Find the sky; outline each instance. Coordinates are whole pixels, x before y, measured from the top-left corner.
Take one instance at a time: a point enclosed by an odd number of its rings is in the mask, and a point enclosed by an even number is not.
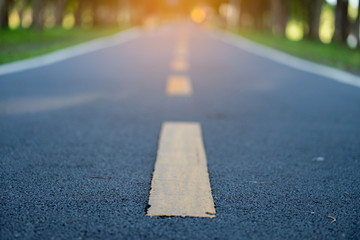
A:
[[[359,7],[358,6],[358,0],[349,0],[349,2],[351,5],[352,6],[355,8]],[[338,0],[326,0],[327,2],[333,5],[335,5],[337,1]]]

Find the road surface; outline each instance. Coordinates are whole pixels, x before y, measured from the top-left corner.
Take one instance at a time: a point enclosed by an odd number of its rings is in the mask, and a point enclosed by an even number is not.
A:
[[[360,239],[360,88],[340,83],[327,78],[280,64],[225,43],[205,29],[189,24],[179,23],[152,30],[142,30],[139,37],[121,44],[45,66],[0,76],[0,122],[1,196],[0,239],[6,239],[331,239]],[[152,217],[146,216],[161,127],[164,122],[198,122],[201,126],[216,217],[212,218],[180,217]],[[174,76],[185,80],[179,84],[180,94],[173,94],[167,88],[169,79]]]

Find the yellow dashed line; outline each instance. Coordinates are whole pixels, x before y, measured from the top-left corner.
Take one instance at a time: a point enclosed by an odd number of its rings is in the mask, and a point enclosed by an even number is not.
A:
[[[194,217],[214,218],[216,214],[210,185],[205,151],[202,138],[201,127],[199,123],[173,122],[165,122],[162,127],[154,173],[153,176],[149,202],[148,216],[171,216]]]
[[[188,48],[184,46],[178,46],[177,48],[176,46],[175,52],[175,56],[180,57],[184,57],[188,55]]]
[[[173,61],[171,65],[171,69],[175,72],[184,72],[188,70],[188,64],[185,60],[181,59],[177,59]]]
[[[188,77],[187,76],[179,75],[170,76],[168,79],[166,88],[166,92],[168,96],[190,96],[193,92],[192,86],[190,81]]]

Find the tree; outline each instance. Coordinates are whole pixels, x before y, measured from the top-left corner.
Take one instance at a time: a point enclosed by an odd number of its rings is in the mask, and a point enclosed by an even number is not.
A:
[[[34,0],[32,4],[32,27],[38,29],[42,29],[44,24],[44,17],[43,15],[44,3],[45,5],[44,0]]]
[[[345,42],[347,38],[349,30],[348,8],[348,0],[337,0],[337,3],[335,11],[335,30],[333,38],[334,41],[339,42]]]
[[[9,10],[10,0],[0,0],[0,29],[7,28],[9,27],[9,20],[8,22]]]
[[[77,3],[77,7],[75,13],[75,26],[80,27],[82,23],[82,19],[83,13],[85,9],[85,0],[78,0]]]
[[[17,6],[17,10],[19,15],[20,21],[21,24],[23,22],[23,18],[25,9],[29,6],[30,2],[30,0],[15,0],[15,1],[13,0]]]
[[[264,17],[270,6],[269,2],[266,0],[259,0],[255,1],[251,1],[251,7],[250,5],[251,10],[251,14],[254,22],[254,27],[258,30],[264,30]]]
[[[358,2],[358,13],[355,24],[355,33],[358,45],[358,48],[360,48],[360,0]]]
[[[62,24],[65,12],[68,2],[68,0],[57,0],[55,4],[55,23],[57,26],[61,26]]]
[[[286,0],[271,0],[271,12],[272,26],[273,32],[277,35],[279,35],[284,36],[285,34],[289,13],[289,10],[288,1]]]
[[[308,31],[305,35],[310,38],[315,40],[319,40],[320,16],[321,17],[322,8],[324,1],[325,0],[306,0],[305,3],[306,4],[307,16]]]

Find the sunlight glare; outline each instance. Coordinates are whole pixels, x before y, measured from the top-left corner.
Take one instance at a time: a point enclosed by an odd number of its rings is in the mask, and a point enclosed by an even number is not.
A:
[[[19,27],[20,25],[20,17],[17,11],[15,10],[10,14],[9,19],[9,28],[11,29],[15,29]]]
[[[301,23],[297,22],[298,21],[291,20],[287,25],[286,30],[286,34],[287,38],[294,41],[298,41],[302,39],[303,38],[303,34],[302,27]]]
[[[321,15],[320,21],[319,36],[321,42],[325,43],[329,43],[331,42],[334,31],[334,23],[335,19],[334,18],[334,14],[331,8],[331,7],[325,5],[323,8]]]
[[[205,11],[202,9],[198,7],[196,8],[194,8],[191,12],[191,16],[192,20],[196,23],[201,23],[205,21],[206,15]]]

